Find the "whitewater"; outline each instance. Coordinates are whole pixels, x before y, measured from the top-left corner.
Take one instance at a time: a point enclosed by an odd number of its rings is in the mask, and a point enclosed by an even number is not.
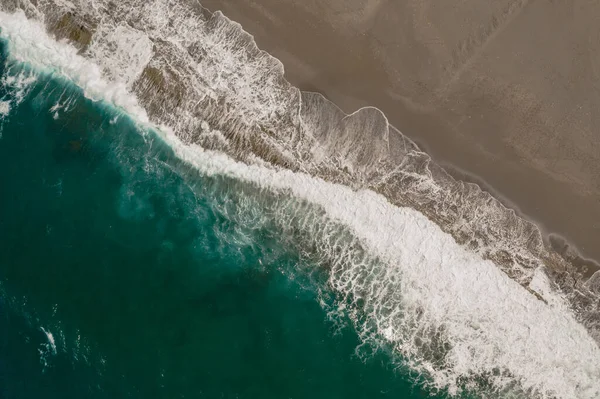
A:
[[[588,330],[578,321],[569,303],[549,280],[541,263],[532,271],[526,287],[511,278],[492,261],[463,245],[416,209],[394,205],[380,193],[329,182],[304,172],[272,167],[261,162],[245,163],[220,151],[208,150],[199,144],[184,142],[177,133],[178,126],[168,126],[153,122],[132,91],[132,86],[148,59],[148,45],[141,34],[130,34],[140,63],[100,65],[81,55],[77,48],[49,36],[42,22],[27,18],[21,10],[13,14],[0,12],[0,37],[8,42],[9,54],[14,61],[32,66],[37,73],[19,75],[11,84],[19,89],[14,97],[1,100],[0,112],[4,118],[21,101],[38,74],[56,74],[81,87],[90,99],[109,102],[150,130],[156,128],[163,139],[184,160],[205,176],[224,176],[257,188],[255,195],[249,189],[246,196],[264,195],[273,199],[263,216],[283,230],[295,228],[301,231],[302,245],[314,245],[329,271],[329,286],[341,297],[337,311],[347,312],[354,320],[356,329],[364,340],[389,345],[417,372],[431,379],[433,386],[459,395],[464,388],[476,390],[482,377],[493,386],[492,392],[504,397],[571,398],[591,399],[600,397],[600,349]],[[208,120],[196,120],[193,125],[209,132],[217,140],[224,140]],[[55,110],[68,107],[68,97]]]

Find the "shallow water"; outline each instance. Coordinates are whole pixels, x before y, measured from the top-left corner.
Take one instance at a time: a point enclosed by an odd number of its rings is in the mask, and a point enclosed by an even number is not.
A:
[[[181,162],[162,141],[110,106],[84,98],[80,89],[52,75],[33,74],[26,66],[3,63],[0,97],[9,104],[9,111],[2,117],[0,147],[0,367],[0,398],[122,398],[203,398],[417,398],[427,396],[385,351],[362,345],[356,332],[345,317],[329,318],[326,307],[337,300],[326,288],[324,273],[276,231],[243,222],[229,215],[239,207],[235,181],[203,177]]]

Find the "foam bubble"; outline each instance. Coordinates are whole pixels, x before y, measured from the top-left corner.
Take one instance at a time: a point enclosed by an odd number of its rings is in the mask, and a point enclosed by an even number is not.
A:
[[[106,60],[103,66],[108,75],[114,80],[121,82],[127,87],[130,88],[149,62],[152,56],[153,50],[153,44],[146,34],[123,24],[121,24],[115,27],[105,24],[99,26],[99,31],[95,32],[93,39],[87,54],[94,59],[102,59]]]
[[[53,335],[50,331],[40,327],[41,331],[45,334],[47,341],[46,343],[41,344],[41,346],[38,350],[40,357],[40,361],[43,366],[43,370],[47,369],[50,365],[50,357],[57,355],[57,349],[55,339]]]
[[[10,112],[11,107],[10,106],[10,102],[8,101],[0,101],[0,116],[3,117],[7,116]]]
[[[20,69],[14,72],[11,67],[8,70],[0,80],[0,83],[9,90],[4,101],[7,102],[9,107],[11,102],[14,106],[20,104],[28,93],[31,87],[37,79],[36,74],[31,71]]]
[[[54,337],[52,333],[48,330],[47,330],[42,327],[41,328],[41,329],[44,333],[45,334],[48,341],[47,344],[49,349],[51,353],[55,355],[57,353],[57,349]]]

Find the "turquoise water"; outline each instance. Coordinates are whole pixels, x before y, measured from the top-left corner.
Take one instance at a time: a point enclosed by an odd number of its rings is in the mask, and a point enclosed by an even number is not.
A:
[[[153,132],[148,132],[110,106],[85,99],[79,89],[51,75],[36,75],[35,83],[20,86],[6,77],[30,77],[27,67],[10,63],[2,52],[0,99],[10,102],[10,110],[0,124],[0,398],[421,398],[430,395],[413,384],[412,377],[396,365],[389,353],[364,346],[350,323],[342,317],[332,320],[325,308],[336,299],[326,290],[326,274],[277,231],[243,222],[232,216],[240,206],[237,181],[203,177],[177,159]]]

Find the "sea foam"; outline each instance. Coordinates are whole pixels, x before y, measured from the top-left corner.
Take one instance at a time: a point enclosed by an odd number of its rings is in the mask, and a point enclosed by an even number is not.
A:
[[[594,398],[600,395],[600,351],[585,329],[575,320],[562,299],[553,292],[541,271],[535,281],[547,302],[538,299],[504,274],[492,263],[458,245],[453,238],[417,211],[393,206],[383,197],[370,191],[356,191],[309,176],[288,171],[278,171],[237,163],[226,156],[181,144],[174,135],[168,135],[167,140],[182,158],[191,163],[206,175],[225,175],[253,183],[260,187],[290,194],[322,208],[328,219],[348,229],[379,262],[339,262],[331,273],[330,285],[341,293],[355,308],[370,311],[356,328],[366,337],[374,333],[383,336],[403,355],[417,359],[411,365],[418,370],[431,374],[438,388],[449,388],[452,393],[458,392],[460,381],[485,375],[500,391],[518,383],[524,391],[544,397],[577,398]],[[449,345],[441,365],[430,362],[422,351],[430,348],[417,341],[427,337],[419,334],[423,331],[431,333],[441,332]],[[280,221],[302,225],[306,216],[299,212],[289,219]],[[332,258],[341,257],[349,253],[343,249],[326,254]],[[339,233],[338,228],[333,228],[331,234]],[[321,233],[313,236],[326,239]]]
[[[356,324],[356,328],[363,338],[382,338],[405,358],[408,365],[432,379],[434,386],[457,394],[463,386],[475,389],[478,379],[485,378],[497,392],[518,391],[540,398],[596,398],[600,396],[600,350],[585,328],[578,323],[562,297],[553,290],[541,269],[534,270],[531,285],[543,300],[539,299],[505,274],[492,262],[458,244],[454,238],[418,211],[393,205],[384,197],[369,190],[356,190],[300,172],[241,163],[224,154],[182,142],[172,130],[163,127],[160,134],[179,156],[206,176],[225,176],[275,194],[279,200],[272,208],[281,226],[297,226],[312,232],[320,251],[331,263],[329,286],[340,295],[340,307],[348,309]],[[103,69],[81,56],[71,45],[56,42],[47,35],[42,24],[27,19],[23,13],[10,14],[0,13],[1,37],[8,40],[11,58],[34,66],[42,73],[56,73],[82,87],[89,98],[111,102],[146,124],[148,120],[138,101],[127,90],[127,81],[105,80]],[[441,358],[431,357],[431,347],[442,352]],[[339,240],[340,232],[349,232],[350,240]],[[284,206],[286,212],[275,212]]]
[[[4,101],[0,101],[0,116],[2,116],[3,117],[8,115],[10,111],[11,107],[10,106],[10,102],[8,101],[2,100]]]
[[[57,73],[68,78],[83,89],[87,97],[94,100],[105,100],[133,115],[141,122],[149,121],[145,111],[138,103],[136,99],[129,94],[125,84],[121,81],[110,82],[104,78],[101,68],[96,64],[77,54],[77,49],[66,43],[61,43],[48,36],[43,23],[29,21],[22,10],[12,14],[0,12],[1,37],[8,41],[10,54],[15,60],[29,64],[42,72]],[[21,80],[19,83],[24,86],[33,82]]]

